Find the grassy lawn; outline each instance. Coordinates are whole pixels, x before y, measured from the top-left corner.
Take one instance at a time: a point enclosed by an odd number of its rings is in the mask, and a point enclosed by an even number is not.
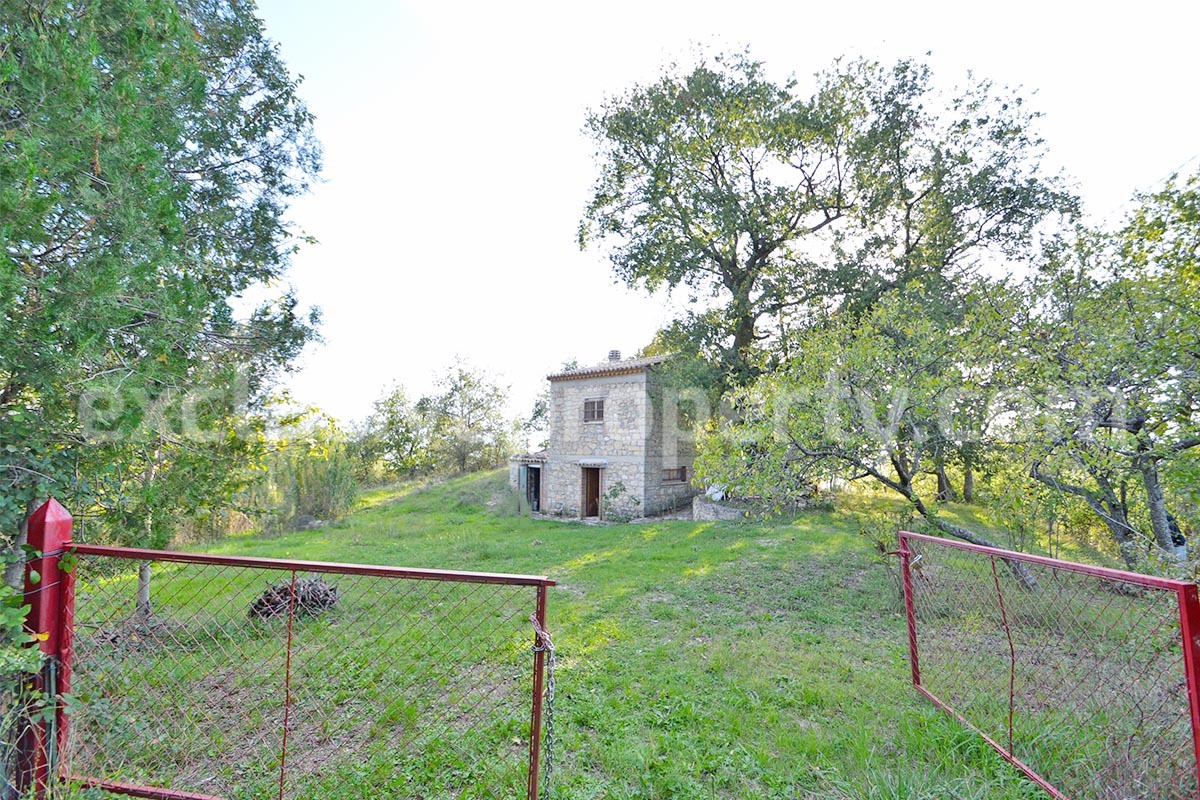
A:
[[[223,542],[216,553],[549,575],[560,583],[550,594],[549,621],[559,652],[553,771],[546,796],[553,798],[1007,798],[1039,798],[1043,795],[982,743],[925,702],[910,688],[902,607],[895,578],[868,540],[858,534],[861,507],[809,514],[792,521],[755,523],[661,522],[598,526],[521,517],[500,472],[421,489],[373,491],[364,495],[361,508],[342,524],[273,539],[242,537]]]

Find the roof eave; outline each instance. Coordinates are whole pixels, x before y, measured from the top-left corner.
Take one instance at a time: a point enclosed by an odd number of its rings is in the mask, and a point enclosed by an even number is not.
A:
[[[645,373],[649,371],[648,367],[644,366],[619,369],[605,369],[583,372],[560,373],[547,376],[547,380],[554,381],[616,376],[641,373]]]

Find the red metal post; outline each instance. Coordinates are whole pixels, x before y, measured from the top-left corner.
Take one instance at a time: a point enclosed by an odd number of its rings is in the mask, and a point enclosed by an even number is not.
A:
[[[70,600],[71,592],[65,591],[61,562],[62,553],[70,544],[73,518],[57,500],[50,499],[30,516],[27,527],[27,542],[39,554],[26,562],[24,595],[29,608],[25,626],[45,658],[42,672],[33,679],[31,687],[44,694],[61,695],[63,690],[52,678],[61,664],[64,641],[64,600]],[[33,789],[35,798],[44,798],[53,777],[55,746],[61,743],[44,719],[37,722],[30,722],[21,737],[19,746],[17,783],[20,791]],[[62,721],[64,709],[57,696],[44,699],[56,705],[56,721]],[[68,630],[65,643],[70,647],[70,634]]]
[[[917,639],[915,608],[911,570],[910,566],[911,552],[908,548],[907,532],[901,530],[898,534],[902,579],[910,654],[911,673],[914,686],[920,687],[921,683]]]
[[[73,650],[75,610],[76,562],[73,553],[70,553],[71,541],[63,544],[66,551],[59,560],[59,571],[61,578],[61,612],[60,616],[57,691],[59,701],[56,711],[58,754],[67,753],[69,721],[66,704],[60,700],[70,695],[74,654]]]
[[[1200,786],[1200,601],[1196,583],[1186,583],[1178,591],[1182,646],[1193,736],[1194,768]]]
[[[528,784],[528,800],[538,800],[544,687],[545,643],[540,632],[545,630],[546,616],[547,588],[544,584],[537,587],[537,595],[535,615],[538,625],[534,640],[534,664]]]
[[[293,646],[294,640],[294,625],[296,610],[296,591],[297,573],[294,569],[291,574],[287,627],[285,666],[283,690],[284,694],[283,727],[280,755],[279,800],[283,800],[285,791],[286,780],[288,737],[292,699],[291,683]]]

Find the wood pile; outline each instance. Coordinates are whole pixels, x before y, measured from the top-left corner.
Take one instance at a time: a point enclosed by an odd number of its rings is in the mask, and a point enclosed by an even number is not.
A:
[[[315,616],[335,607],[339,599],[339,589],[319,577],[296,579],[295,584],[295,615]],[[249,616],[253,619],[265,619],[287,614],[291,605],[292,581],[285,581],[267,587],[263,594],[254,600],[249,609]]]

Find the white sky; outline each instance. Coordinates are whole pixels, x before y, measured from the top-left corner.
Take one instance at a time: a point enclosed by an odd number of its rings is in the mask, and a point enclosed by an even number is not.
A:
[[[260,13],[290,68],[306,77],[301,87],[325,150],[324,182],[293,205],[292,219],[320,241],[297,254],[289,277],[303,303],[322,307],[324,344],[308,348],[290,385],[295,400],[316,405],[346,422],[365,417],[385,387],[399,381],[413,398],[431,390],[434,376],[462,356],[512,385],[512,412],[525,415],[547,374],[568,359],[597,362],[612,348],[632,356],[671,316],[666,298],[648,298],[616,284],[602,254],[576,248],[576,228],[596,172],[591,143],[581,133],[586,111],[636,83],[650,82],[673,60],[688,61],[697,44],[713,51],[748,49],[778,80],[794,74],[802,84],[841,55],[879,59],[920,58],[931,64],[939,87],[960,83],[968,70],[1032,96],[1055,167],[1065,170],[1095,217],[1117,220],[1134,190],[1152,189],[1173,170],[1194,170],[1200,152],[1199,3],[1189,0],[1113,4],[1056,0],[997,2],[653,2],[449,2],[402,0],[260,0]]]

